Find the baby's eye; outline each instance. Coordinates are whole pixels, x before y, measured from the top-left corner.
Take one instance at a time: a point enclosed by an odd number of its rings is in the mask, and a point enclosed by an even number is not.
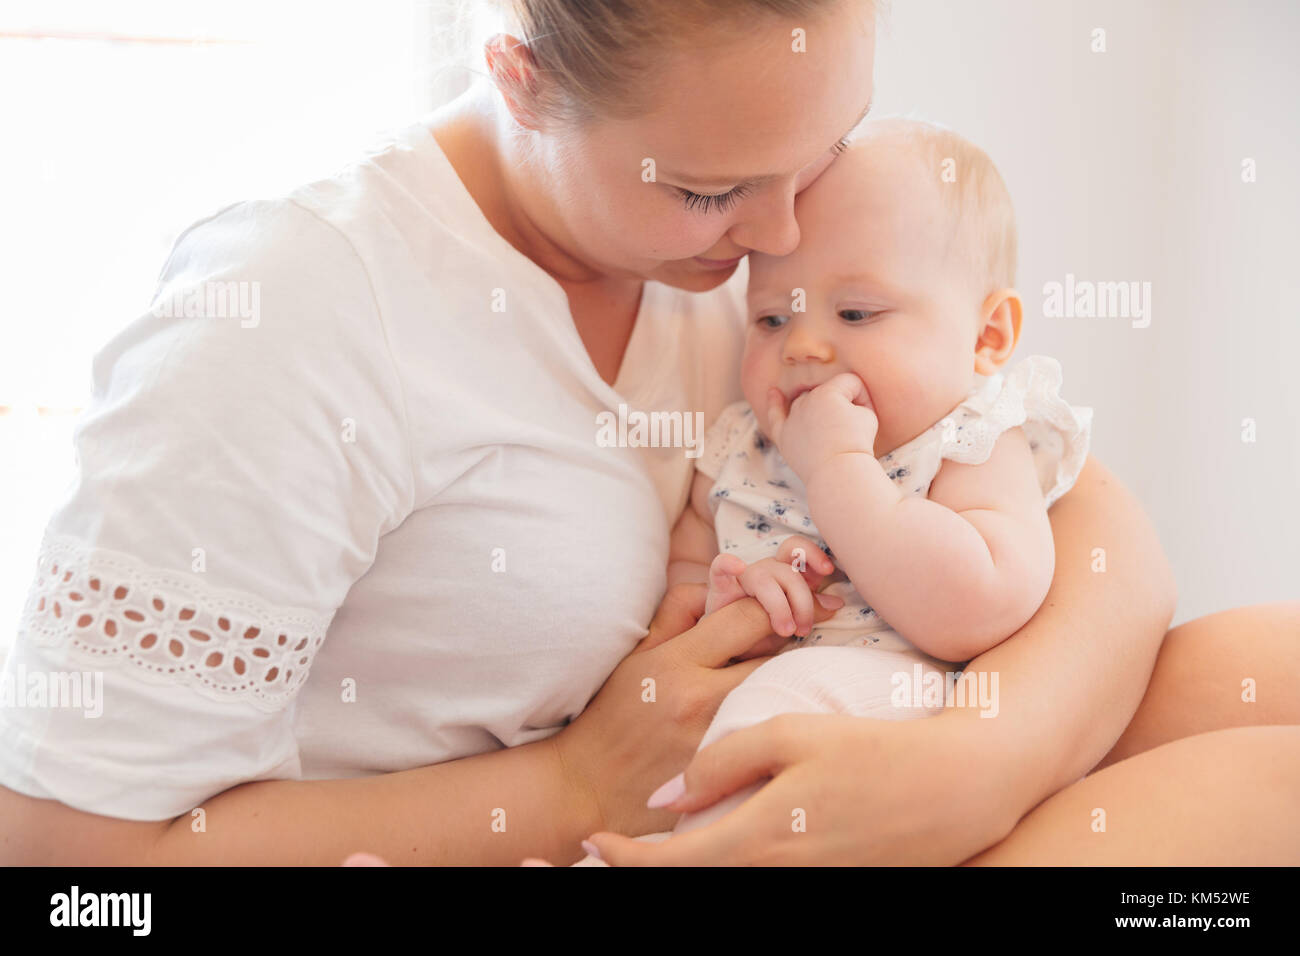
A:
[[[847,321],[851,323],[857,323],[865,321],[881,313],[863,310],[845,309],[847,310],[840,310],[838,314]]]
[[[773,329],[781,327],[789,321],[789,317],[784,315],[774,314],[760,315],[757,321],[758,325],[768,328]]]

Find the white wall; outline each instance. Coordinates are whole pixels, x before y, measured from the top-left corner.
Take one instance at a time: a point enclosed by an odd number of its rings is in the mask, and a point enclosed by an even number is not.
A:
[[[1094,452],[1144,502],[1176,571],[1180,595],[1176,622],[1240,604],[1300,597],[1300,392],[1293,366],[1300,353],[1300,223],[1300,59],[1293,48],[1300,34],[1300,5],[1290,0],[1249,0],[1235,4],[1202,0],[893,0],[879,42],[875,100],[881,113],[913,112],[956,129],[989,151],[1007,181],[1018,209],[1025,324],[1018,356],[1042,351],[1062,360],[1069,401],[1095,408]],[[1094,281],[1138,280],[1152,283],[1151,323],[1143,329],[1122,318],[1046,318],[1042,286],[1070,274]],[[1257,182],[1242,183],[1244,158],[1256,160]],[[1093,28],[1104,28],[1106,52],[1092,53]],[[1256,442],[1242,441],[1245,418],[1256,420]]]

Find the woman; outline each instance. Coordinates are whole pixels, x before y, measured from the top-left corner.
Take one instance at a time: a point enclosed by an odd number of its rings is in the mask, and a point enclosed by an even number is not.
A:
[[[603,448],[593,441],[595,413],[624,406],[715,413],[737,395],[740,282],[725,282],[750,249],[781,255],[799,242],[792,197],[824,170],[870,100],[873,34],[871,5],[853,0],[750,0],[588,5],[522,0],[514,4],[526,44],[498,36],[487,52],[494,89],[475,89],[352,170],[276,201],[240,204],[191,227],[172,251],[158,295],[173,302],[214,282],[257,283],[260,312],[239,322],[206,312],[141,317],[96,358],[96,400],[78,429],[82,482],[53,520],[10,668],[72,670],[105,660],[104,716],[92,724],[56,710],[0,714],[0,863],[336,863],[356,849],[406,863],[514,863],[530,855],[572,863],[589,834],[606,859],[617,862],[960,862],[1081,861],[1088,853],[1153,862],[1157,846],[1209,863],[1276,854],[1284,802],[1294,803],[1300,730],[1239,724],[1300,724],[1293,698],[1277,689],[1259,712],[1204,693],[1201,674],[1252,675],[1262,688],[1293,687],[1295,608],[1251,609],[1184,625],[1160,648],[1176,599],[1161,548],[1139,506],[1096,461],[1051,513],[1058,571],[1045,605],[1023,630],[970,666],[1000,672],[1000,720],[957,709],[926,721],[887,723],[828,717],[775,719],[691,756],[720,699],[763,659],[726,664],[768,633],[766,615],[744,600],[697,624],[699,592],[670,590],[638,646],[663,585],[668,527],[682,508],[692,462],[682,448]],[[651,847],[614,836],[667,830],[676,814],[645,806],[648,795],[691,760],[678,810],[696,808],[773,771],[775,782],[715,826]],[[1172,843],[1129,822],[1095,843],[1075,839],[1095,805],[1151,816],[1193,793],[1238,828],[1194,827]],[[834,840],[769,828],[802,805]],[[1242,770],[1223,782],[1205,772],[1229,754]],[[1109,571],[1094,575],[1084,556],[1103,545]]]

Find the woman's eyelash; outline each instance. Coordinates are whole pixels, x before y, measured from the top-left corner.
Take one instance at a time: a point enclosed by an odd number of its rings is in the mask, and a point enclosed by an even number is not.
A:
[[[695,193],[680,187],[675,187],[683,199],[688,210],[698,209],[704,212],[727,210],[748,193],[748,187],[742,183],[725,193],[712,195]],[[842,138],[831,147],[836,156],[850,148],[846,138]]]
[[[684,200],[687,210],[699,209],[704,212],[717,211],[724,211],[728,209],[748,193],[748,186],[741,184],[723,194],[698,194],[682,188],[677,187]]]

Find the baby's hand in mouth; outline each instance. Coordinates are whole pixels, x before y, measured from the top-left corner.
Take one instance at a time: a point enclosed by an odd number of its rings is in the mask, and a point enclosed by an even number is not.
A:
[[[788,406],[781,390],[773,386],[768,391],[767,431],[789,466],[805,481],[820,464],[837,455],[847,453],[874,453],[873,448],[879,423],[865,383],[853,372],[843,372],[810,390],[799,392]]]

